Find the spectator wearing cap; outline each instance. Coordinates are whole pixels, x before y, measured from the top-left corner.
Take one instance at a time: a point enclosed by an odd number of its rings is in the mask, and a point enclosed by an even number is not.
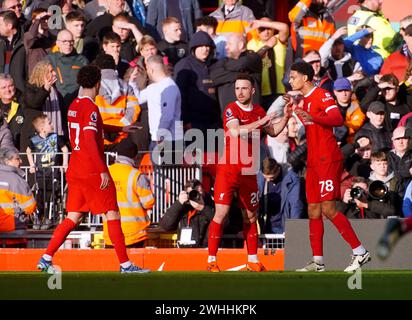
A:
[[[377,47],[376,51],[381,55],[383,59],[387,58],[392,52],[392,40],[396,33],[393,29],[389,21],[382,12],[382,5],[383,1],[375,0],[357,0],[362,6],[348,19],[348,35],[350,36],[356,33],[358,27],[365,25],[367,25],[374,29],[379,31],[374,36],[373,41],[373,45]]]
[[[212,39],[206,32],[198,31],[192,37],[190,41],[190,54],[177,63],[174,70],[174,75],[175,81],[180,90],[182,98],[182,117],[183,123],[186,129],[195,128],[201,130],[206,138],[206,133],[207,129],[216,129],[220,127],[220,110],[217,100],[215,88],[210,76],[209,68],[215,62],[214,55],[214,51],[215,45]]]
[[[412,161],[412,151],[410,147],[410,134],[406,127],[401,126],[394,129],[392,137],[393,149],[388,152],[387,154],[389,170],[393,171],[398,181],[398,190],[401,194],[403,196],[408,185],[412,179],[411,173]]]
[[[386,129],[392,132],[397,126],[402,117],[411,111],[411,107],[406,104],[406,92],[400,96],[398,95],[399,89],[399,80],[392,74],[387,74],[382,76],[376,76],[374,84],[372,83],[361,102],[361,106],[365,109],[368,105],[374,101],[379,101],[385,104],[385,124]]]
[[[365,137],[369,138],[372,144],[372,152],[381,151],[387,151],[392,142],[391,138],[391,134],[384,125],[385,117],[385,106],[382,102],[378,101],[373,101],[369,106],[366,115],[369,120],[370,121],[363,125],[355,135],[355,140],[357,140],[361,137]]]
[[[343,126],[335,128],[335,136],[338,132],[345,133],[344,136],[338,137],[338,141],[353,143],[354,137],[356,132],[360,129],[364,122],[366,117],[362,111],[356,97],[354,97],[353,92],[352,86],[350,82],[347,78],[338,78],[334,83],[333,89],[337,104],[341,112],[342,116],[345,121]]]
[[[400,21],[401,34],[405,43],[403,47],[399,50],[391,54],[384,62],[381,70],[381,74],[394,73],[400,82],[402,80],[405,78],[405,73],[408,67],[412,60],[412,17],[408,16]]]
[[[375,30],[368,26],[364,25],[364,26],[359,27],[357,32],[350,36],[343,39],[345,50],[351,54],[353,59],[359,62],[362,68],[363,73],[369,77],[378,74],[381,68],[383,63],[383,59],[381,55],[376,51],[373,45],[374,34]]]

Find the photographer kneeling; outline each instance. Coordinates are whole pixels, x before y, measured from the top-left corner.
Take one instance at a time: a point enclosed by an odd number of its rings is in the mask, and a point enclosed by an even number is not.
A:
[[[387,186],[382,181],[378,180],[371,182],[362,177],[355,177],[352,182],[352,186],[345,191],[343,199],[337,203],[337,209],[345,214],[348,218],[361,219],[365,218],[372,219],[381,219],[396,215],[395,198],[394,192],[388,190]]]
[[[204,192],[203,187],[200,181],[194,179],[188,181],[179,195],[178,200],[169,208],[167,210],[159,222],[159,226],[163,228],[166,231],[172,231],[177,229],[178,233],[178,247],[207,247],[208,233],[208,226],[214,216],[214,204],[210,196]]]

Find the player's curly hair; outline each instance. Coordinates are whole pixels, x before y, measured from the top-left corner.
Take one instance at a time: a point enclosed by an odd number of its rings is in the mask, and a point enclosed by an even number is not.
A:
[[[303,75],[305,75],[308,77],[308,81],[312,82],[314,75],[314,70],[311,64],[308,63],[303,61],[299,61],[301,62],[296,62],[292,64],[291,69],[291,71],[295,71]]]
[[[77,76],[77,82],[81,87],[90,89],[95,87],[97,83],[101,82],[101,73],[100,68],[95,65],[86,65],[81,68]]]

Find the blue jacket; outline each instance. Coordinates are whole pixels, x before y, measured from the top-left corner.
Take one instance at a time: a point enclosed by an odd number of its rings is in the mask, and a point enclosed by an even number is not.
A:
[[[362,70],[366,73],[368,77],[375,75],[379,73],[383,63],[383,59],[381,55],[372,48],[367,49],[357,44],[354,44],[356,41],[369,34],[368,30],[364,29],[357,32],[351,36],[344,39],[345,51],[350,52],[352,56],[352,58],[360,63],[362,67]]]
[[[287,174],[277,183],[269,183],[268,190],[268,216],[267,218],[270,222],[270,232],[275,233],[283,233],[284,231],[286,219],[297,219],[302,218],[304,209],[301,192],[300,178],[293,170],[289,170]],[[257,179],[259,191],[260,206],[259,211],[260,215],[264,214],[263,197],[263,190],[265,183],[265,179],[260,171],[257,175]]]
[[[404,217],[408,217],[412,216],[412,182],[410,182],[407,187],[403,201],[403,207],[402,209]]]
[[[151,33],[157,41],[164,37],[162,30],[162,22],[167,16],[167,1],[163,0],[151,0],[148,7],[146,21]],[[194,20],[202,16],[202,13],[199,5],[198,0],[179,0],[180,7],[180,11],[182,18],[182,28],[187,38],[182,40],[188,41],[193,33],[194,31]]]

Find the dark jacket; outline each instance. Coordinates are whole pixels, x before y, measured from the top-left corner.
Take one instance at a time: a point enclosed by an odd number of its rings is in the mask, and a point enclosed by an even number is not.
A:
[[[398,98],[396,104],[394,105],[387,103],[382,95],[380,95],[380,89],[374,81],[370,87],[369,87],[367,92],[363,98],[361,104],[362,111],[366,114],[368,108],[370,104],[374,101],[381,101],[385,106],[385,120],[384,125],[388,131],[392,132],[398,125],[401,118],[408,113],[412,111],[412,108],[405,103],[406,97],[401,97],[398,92]]]
[[[8,122],[8,126],[11,132],[13,139],[14,144],[16,148],[20,150],[20,139],[22,130],[24,123],[25,118],[23,112],[23,99],[22,95],[20,91],[16,90],[15,98],[14,98],[13,102],[5,106],[0,99],[0,104],[1,114],[0,118],[4,117]],[[17,105],[17,109],[15,111],[11,109],[12,104]],[[10,113],[13,112],[13,114]]]
[[[23,36],[22,29],[19,28],[13,39],[13,47],[10,59],[9,71],[8,73],[13,77],[15,85],[18,90],[23,91],[25,86],[25,82],[27,77],[27,73],[26,54],[23,42]],[[0,40],[0,71],[4,72],[6,60],[7,44],[5,39],[1,37]]]
[[[109,12],[105,12],[104,14],[99,16],[88,23],[85,30],[85,35],[98,39],[100,43],[107,32],[112,31],[112,25],[114,17]],[[137,19],[133,17],[129,17],[129,21],[137,26],[137,27],[142,34],[146,33]]]
[[[48,31],[43,34],[39,34],[38,30],[41,20],[37,19],[33,21],[33,22],[28,31],[24,33],[24,45],[27,55],[27,59],[28,75],[30,75],[33,69],[37,62],[41,61],[50,51],[56,40],[56,37],[49,32]]]
[[[208,237],[208,227],[214,216],[214,208],[210,205],[205,205],[204,209],[195,213],[190,219],[188,224],[188,213],[194,209],[188,204],[183,205],[177,200],[165,213],[159,222],[159,226],[168,231],[178,230],[178,238],[179,240],[182,228],[189,226],[192,228],[192,240],[196,241],[195,247],[207,247]]]
[[[42,87],[40,88],[31,84],[27,84],[24,92],[23,99],[23,112],[25,120],[22,129],[20,141],[20,151],[25,153],[29,142],[29,138],[35,134],[35,130],[32,124],[33,119],[37,116],[43,114],[43,107],[45,104],[45,102],[49,95],[49,92]],[[62,109],[62,123],[65,124],[67,123],[67,110],[65,113]],[[61,95],[58,99],[62,100]]]
[[[383,201],[376,200],[368,197],[367,201],[368,205],[368,208],[364,208],[363,213],[361,211],[355,204],[347,204],[342,201],[337,201],[337,210],[341,212],[347,216],[347,218],[359,219],[363,218],[372,219],[381,219],[386,218],[389,216],[400,215],[400,212],[397,212],[395,203],[396,193],[391,191],[389,191]]]
[[[412,178],[411,174],[410,174],[409,170],[412,166],[412,150],[409,150],[401,157],[395,154],[394,150],[387,153],[388,163],[388,170],[393,171],[398,181],[397,188],[397,192],[399,192],[400,196],[403,197],[405,193],[406,189]]]
[[[147,27],[153,37],[158,41],[163,37],[162,26],[162,22],[167,16],[167,1],[161,0],[151,0],[148,7],[147,14]],[[199,6],[198,0],[179,0],[180,9],[180,13],[182,18],[182,26],[184,33],[187,37],[186,36],[186,40],[190,38],[194,31],[194,23],[196,19],[202,16],[202,12]]]
[[[129,62],[135,59],[137,55],[136,46],[136,42],[131,40],[132,39],[129,39],[127,40],[121,44],[120,57],[122,59],[128,62]]]
[[[237,76],[241,73],[247,73],[254,79],[256,92],[253,99],[253,103],[260,104],[260,100],[261,96],[260,92],[261,84],[262,61],[259,55],[252,51],[244,51],[238,59],[226,58],[220,60],[213,65],[210,70],[210,74],[215,86],[218,91],[218,98],[221,111],[222,114],[227,105],[232,102],[236,101],[234,84]]]
[[[369,121],[365,125],[363,125],[355,135],[355,141],[362,137],[368,137],[372,142],[372,152],[381,151],[389,151],[392,145],[391,134],[384,125],[382,128],[377,128],[373,126]]]
[[[370,166],[370,159],[363,159],[359,154],[355,152],[355,149],[359,148],[359,143],[358,145],[356,141],[354,144],[346,143],[341,149],[344,156],[344,167],[347,172],[353,177],[358,176],[365,177],[363,178],[368,179],[372,170]]]
[[[213,50],[210,51],[209,58],[205,63],[195,58],[194,51],[196,47],[206,45],[213,49],[215,46],[213,41],[207,33],[200,31],[194,34],[190,42],[190,48],[191,54],[178,62],[174,69],[174,75],[175,81],[179,88],[182,96],[182,119],[185,125],[190,123],[192,128],[204,129],[217,127],[220,119],[220,110],[217,102],[215,90],[213,83],[210,77],[209,69],[210,65],[214,62],[213,58]]]
[[[83,48],[81,52],[77,53],[80,54],[86,57],[89,62],[92,62],[100,52],[100,47],[98,42],[97,39],[96,39],[92,37],[86,36],[82,38],[83,42]]]
[[[53,68],[56,73],[57,77],[56,88],[63,97],[63,105],[67,108],[71,103],[77,95],[79,87],[77,80],[77,75],[80,68],[88,64],[87,58],[82,55],[76,54],[78,53],[74,49],[71,54],[65,55],[60,52],[51,53],[45,57],[51,63]]]
[[[162,56],[166,56],[168,59],[168,63],[169,63],[173,66],[175,66],[178,62],[189,54],[188,44],[184,41],[179,41],[174,43],[170,43],[163,39],[158,42],[158,49]]]

